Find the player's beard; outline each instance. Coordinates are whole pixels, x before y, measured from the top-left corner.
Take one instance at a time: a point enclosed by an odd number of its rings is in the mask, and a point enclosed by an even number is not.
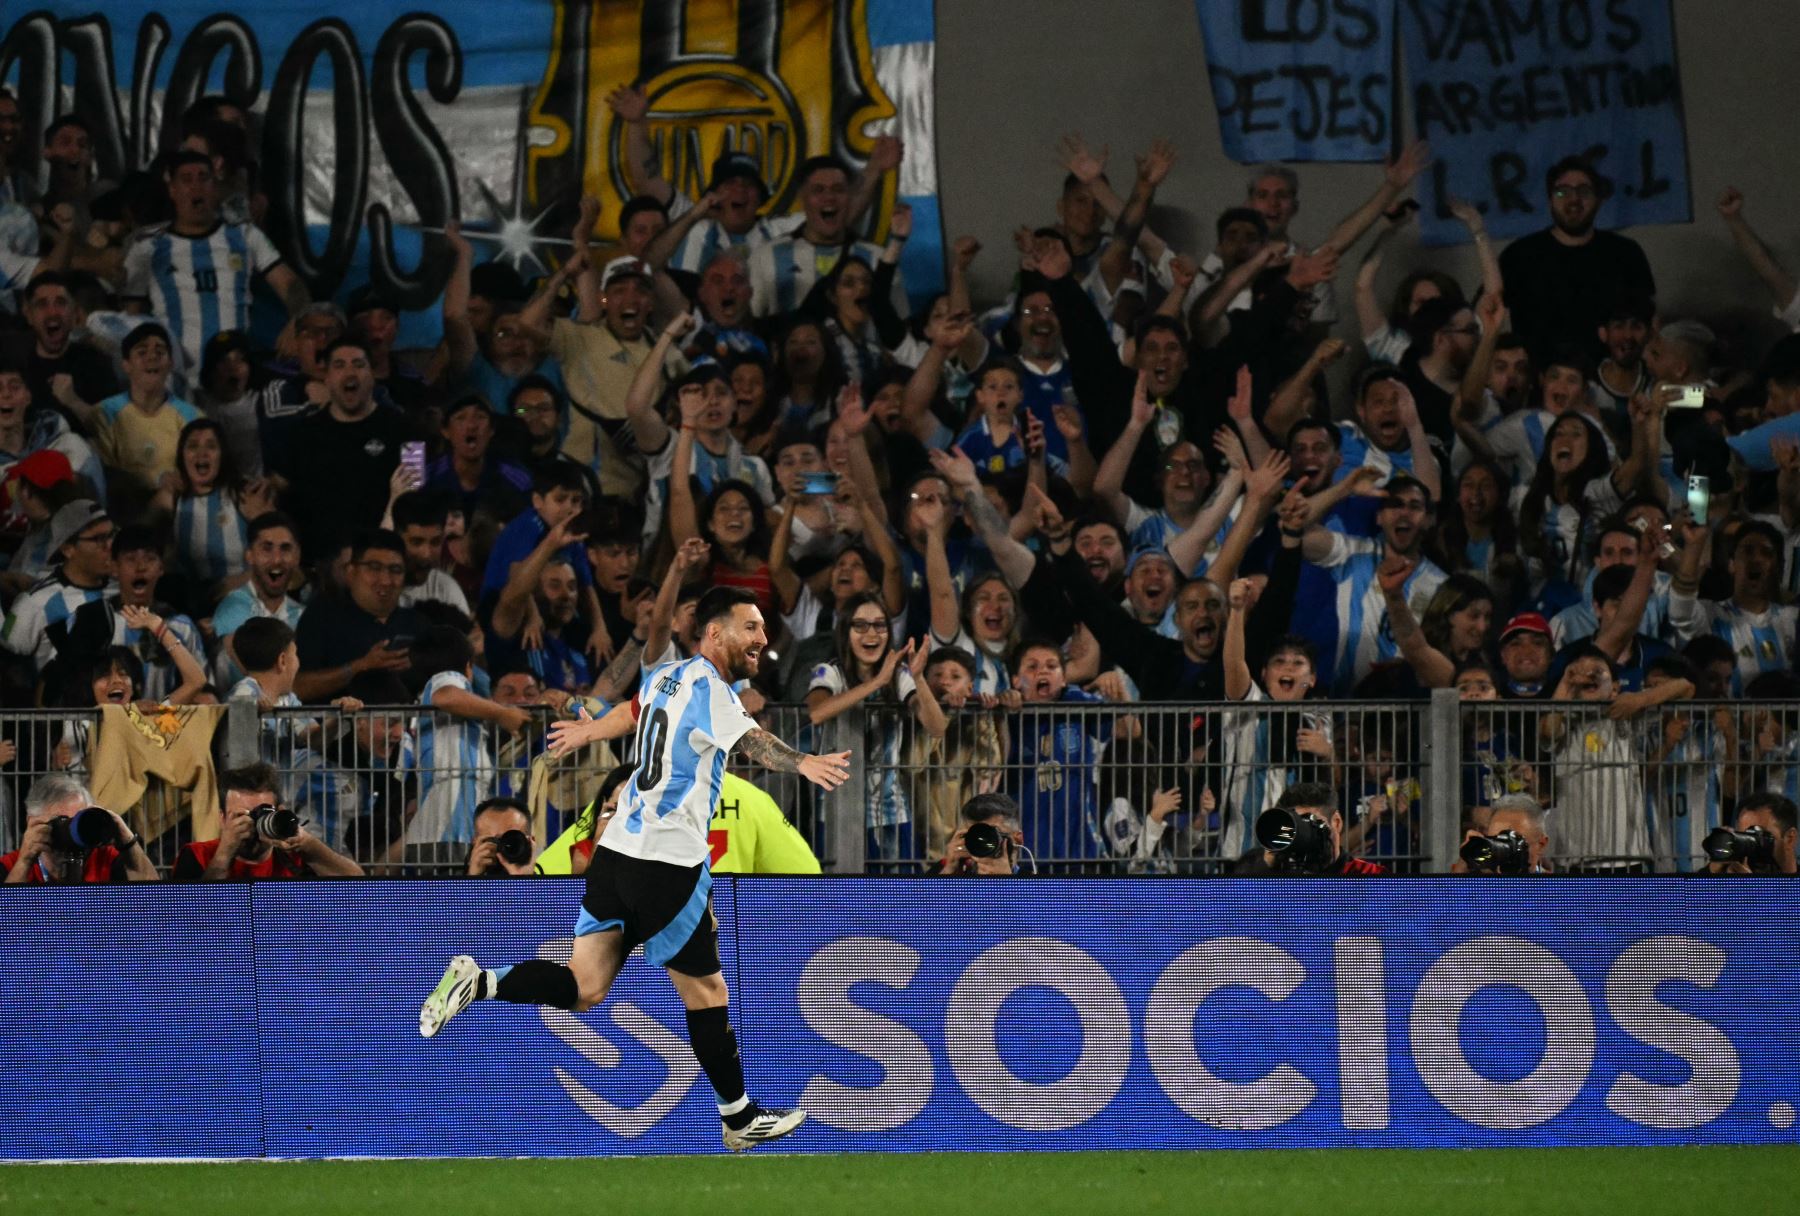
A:
[[[751,655],[747,646],[735,650],[730,656],[730,670],[728,674],[733,681],[751,679],[758,673],[760,655]]]

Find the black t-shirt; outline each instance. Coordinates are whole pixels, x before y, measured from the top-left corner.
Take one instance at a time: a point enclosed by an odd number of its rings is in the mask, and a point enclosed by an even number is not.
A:
[[[1409,349],[1400,366],[1401,377],[1414,399],[1421,422],[1430,438],[1447,450],[1454,440],[1454,426],[1451,412],[1455,405],[1453,394],[1434,383],[1420,366],[1414,349]]]
[[[323,671],[341,666],[365,655],[378,642],[385,640],[395,649],[407,648],[417,638],[425,626],[425,622],[412,608],[398,607],[383,623],[364,611],[347,597],[318,597],[305,610],[296,629],[296,642],[301,669],[308,671]]]
[[[62,411],[51,390],[52,377],[61,374],[71,375],[77,397],[93,406],[121,391],[111,359],[102,351],[84,342],[70,341],[60,356],[53,358],[42,356],[33,342],[24,377],[35,405]],[[80,434],[86,431],[72,418],[71,424]]]
[[[1642,249],[1635,241],[1613,232],[1597,231],[1587,245],[1565,246],[1548,229],[1516,240],[1501,253],[1500,264],[1513,331],[1522,337],[1538,367],[1561,345],[1577,345],[1597,358],[1605,352],[1597,333],[1614,305],[1624,297],[1652,299],[1656,290],[1652,272]]]
[[[310,562],[326,557],[333,543],[348,541],[357,531],[378,526],[388,500],[390,479],[399,460],[401,445],[413,436],[407,420],[396,408],[378,406],[357,422],[342,422],[325,410],[301,419],[293,428],[286,449],[268,453],[276,469],[290,482],[285,505],[300,525],[303,558]]]

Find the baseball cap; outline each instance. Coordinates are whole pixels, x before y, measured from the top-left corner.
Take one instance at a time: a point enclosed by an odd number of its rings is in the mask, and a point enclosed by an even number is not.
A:
[[[1547,638],[1552,637],[1552,630],[1547,620],[1542,614],[1534,612],[1525,612],[1514,615],[1507,623],[1500,636],[1502,644],[1512,634],[1518,632],[1526,632],[1538,634]]]
[[[1132,551],[1125,568],[1125,573],[1128,578],[1138,565],[1144,560],[1159,560],[1168,564],[1172,572],[1178,571],[1178,567],[1165,547],[1154,545],[1140,545]]]
[[[743,178],[752,182],[757,188],[762,199],[767,200],[769,191],[762,178],[760,167],[755,159],[745,152],[728,151],[721,154],[712,165],[708,191],[716,190],[726,181],[732,178]]]
[[[49,529],[50,553],[55,554],[83,531],[94,524],[110,518],[107,512],[97,503],[84,498],[66,504],[58,510],[51,520]]]
[[[653,279],[653,272],[647,263],[639,258],[627,255],[616,258],[608,262],[603,269],[601,281],[601,292],[605,291],[617,280],[624,277],[637,277],[648,281]]]
[[[46,449],[31,453],[11,466],[6,472],[5,479],[11,481],[16,479],[26,481],[41,491],[62,483],[73,480],[75,475],[71,463],[66,455],[59,451]]]

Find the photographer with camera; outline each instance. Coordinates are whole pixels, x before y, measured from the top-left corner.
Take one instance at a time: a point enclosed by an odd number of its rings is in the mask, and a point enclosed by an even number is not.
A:
[[[1731,827],[1717,827],[1705,837],[1702,846],[1708,857],[1707,874],[1797,874],[1796,841],[1800,834],[1799,817],[1795,802],[1775,792],[1764,790],[1747,795],[1739,804]]]
[[[1344,826],[1333,788],[1318,782],[1301,782],[1287,786],[1274,807],[1258,816],[1253,829],[1261,851],[1246,858],[1247,868],[1240,862],[1240,872],[1260,872],[1314,876],[1371,876],[1388,874],[1385,866],[1346,854],[1342,846]]]
[[[537,843],[532,831],[531,817],[526,802],[510,797],[492,797],[480,803],[473,814],[474,839],[465,873],[472,877],[532,876],[540,871],[535,864]]]
[[[993,792],[974,795],[961,809],[962,824],[952,836],[939,869],[941,875],[982,876],[1012,876],[1018,874],[1022,858],[1035,874],[1036,866],[1024,844],[1020,808],[1014,799],[1004,793]]]
[[[1545,811],[1535,799],[1523,794],[1502,796],[1487,808],[1474,808],[1473,817],[1478,826],[1467,830],[1460,848],[1460,859],[1452,864],[1451,873],[1510,876],[1551,873],[1552,867],[1546,856],[1550,853],[1550,843],[1545,824]]]
[[[6,884],[97,883],[124,881],[155,881],[159,877],[140,840],[115,812],[94,806],[90,791],[73,777],[53,773],[36,779],[25,796],[27,822],[18,850],[0,857],[0,870],[4,870]]]
[[[193,842],[180,849],[172,874],[177,881],[212,881],[253,878],[360,877],[364,873],[358,863],[338,853],[305,829],[297,812],[280,804],[278,775],[270,765],[259,763],[221,773],[219,779],[223,808],[220,838]]]

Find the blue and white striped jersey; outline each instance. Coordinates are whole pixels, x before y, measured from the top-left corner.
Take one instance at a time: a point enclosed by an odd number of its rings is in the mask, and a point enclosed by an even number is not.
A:
[[[1659,862],[1657,869],[1666,869],[1665,861],[1679,872],[1704,870],[1707,858],[1701,845],[1706,834],[1722,823],[1721,763],[1725,750],[1724,742],[1707,712],[1691,711],[1688,733],[1672,745],[1658,764],[1653,759],[1647,767],[1648,827]],[[1650,758],[1662,751],[1665,713],[1645,715],[1641,727],[1640,750]],[[1769,786],[1780,790],[1779,769],[1769,773]]]
[[[1004,661],[977,644],[966,628],[960,628],[953,638],[944,639],[931,632],[929,636],[933,650],[949,647],[962,649],[975,658],[975,693],[998,696],[1011,690],[1011,678]]]
[[[208,583],[218,582],[244,571],[248,527],[230,491],[220,488],[204,495],[184,495],[176,500],[174,524],[174,562],[177,571]]]
[[[59,568],[14,601],[0,636],[0,644],[13,653],[34,659],[40,670],[55,657],[55,647],[51,638],[51,630],[63,625],[84,605],[105,598],[108,587],[86,588],[67,581]]]
[[[1345,696],[1377,663],[1400,656],[1388,619],[1385,598],[1375,577],[1386,548],[1380,538],[1352,538],[1333,532],[1331,551],[1317,564],[1326,569],[1336,585],[1336,618],[1339,624],[1337,650],[1329,672],[1320,672],[1334,693]],[[1420,557],[1403,588],[1403,595],[1416,618],[1422,618],[1427,605],[1447,575],[1429,559]]]
[[[749,254],[748,267],[752,290],[752,314],[758,317],[784,316],[797,310],[818,280],[833,269],[844,252],[843,245],[817,245],[796,234],[757,247]],[[851,247],[851,253],[873,267],[883,253],[882,247],[865,241],[857,241]],[[896,307],[904,317],[907,311],[901,276],[896,273],[894,291]]]
[[[1398,452],[1391,452],[1381,448],[1371,441],[1356,422],[1344,421],[1337,424],[1340,438],[1341,460],[1336,480],[1342,480],[1361,467],[1368,466],[1378,469],[1384,478],[1392,476],[1396,471],[1414,474],[1414,458],[1410,446]]]
[[[1270,712],[1268,695],[1254,680],[1241,705],[1257,704],[1257,708],[1230,709],[1223,714],[1224,756],[1227,773],[1222,820],[1221,856],[1229,859],[1239,857],[1256,843],[1253,831],[1255,817],[1276,805],[1292,776],[1288,770],[1272,763],[1271,730],[1283,722],[1280,713]]]
[[[637,768],[625,785],[617,813],[602,836],[601,845],[626,855],[690,868],[710,859],[709,826],[721,792],[728,751],[757,724],[744,709],[727,679],[701,654],[683,661],[659,665],[645,674],[638,693]]]
[[[296,801],[304,785],[304,778],[299,770],[311,764],[312,750],[306,741],[318,728],[317,719],[286,715],[265,714],[260,717],[260,758],[280,773],[282,798],[291,805]],[[245,700],[258,707],[267,699],[277,709],[301,708],[303,704],[292,690],[270,699],[258,680],[251,676],[246,676],[231,687],[226,701]]]
[[[414,760],[419,780],[418,810],[404,837],[405,845],[472,844],[475,807],[491,793],[495,775],[493,759],[485,745],[483,723],[441,712],[422,713],[418,720]],[[460,672],[443,671],[430,678],[419,700],[428,709],[436,704],[438,694],[446,688],[474,692],[469,679]]]
[[[203,344],[219,331],[248,329],[254,280],[280,263],[280,255],[268,237],[254,225],[220,223],[210,233],[195,237],[180,236],[165,225],[146,229],[128,251],[125,260],[126,298],[148,300],[153,315],[167,327],[175,345],[181,349],[186,368],[199,369]]]
[[[1800,607],[1772,604],[1761,613],[1750,613],[1732,601],[1706,601],[1672,590],[1669,599],[1669,620],[1681,645],[1706,632],[1722,638],[1730,645],[1737,660],[1729,691],[1734,698],[1743,695],[1745,685],[1763,672],[1788,670],[1800,613]]]
[[[1581,601],[1556,613],[1550,620],[1553,643],[1558,649],[1574,641],[1590,637],[1598,631],[1599,625],[1593,604],[1593,587],[1598,571],[1590,570],[1583,582]],[[1668,612],[1672,577],[1659,571],[1655,576],[1653,589],[1637,632],[1665,640],[1669,637]]]
[[[736,249],[743,256],[796,230],[805,221],[803,214],[759,217],[745,234],[731,234],[716,219],[708,218],[697,221],[666,263],[670,269],[699,275],[720,252]],[[669,201],[669,217],[672,222],[691,210],[695,204],[684,195],[676,192]]]

